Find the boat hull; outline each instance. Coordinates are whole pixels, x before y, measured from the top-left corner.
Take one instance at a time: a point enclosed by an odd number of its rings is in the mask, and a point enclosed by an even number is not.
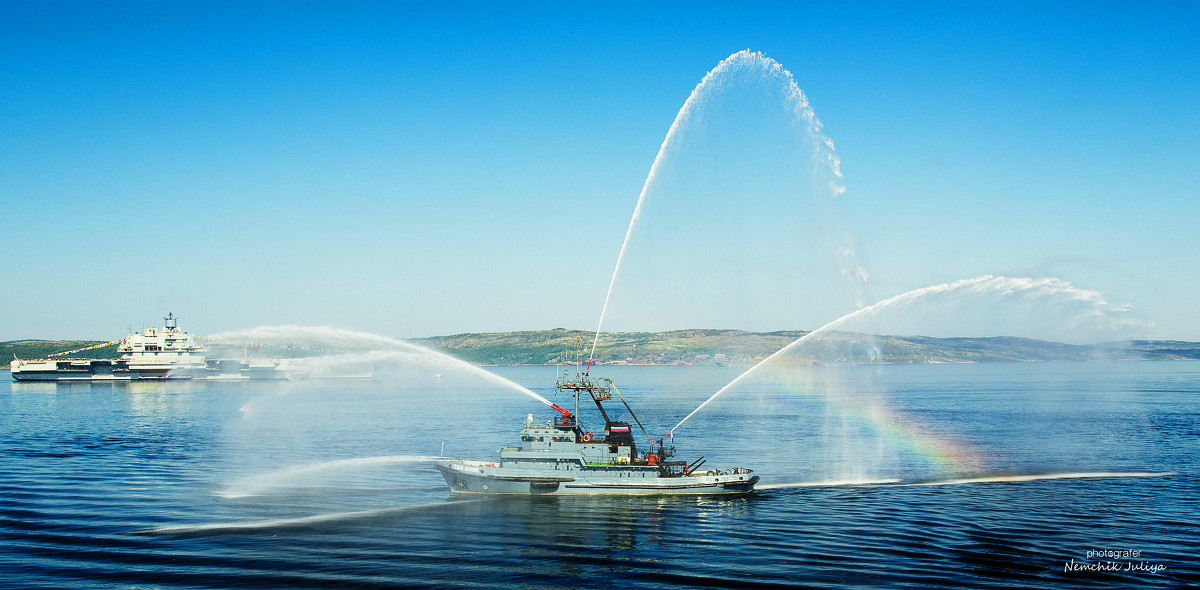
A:
[[[101,359],[63,359],[59,360],[13,360],[10,365],[11,376],[15,381],[28,382],[113,382],[136,381],[220,380],[275,379],[285,378],[286,374],[271,367],[264,368],[239,361],[209,361],[204,364],[163,364],[133,363],[123,360]]]
[[[506,467],[501,463],[489,463],[459,460],[439,463],[436,467],[442,474],[453,493],[472,494],[571,495],[617,494],[622,495],[701,494],[737,494],[751,492],[759,477],[751,473],[713,472],[665,477],[655,468],[622,467],[580,468],[559,470],[529,469]]]

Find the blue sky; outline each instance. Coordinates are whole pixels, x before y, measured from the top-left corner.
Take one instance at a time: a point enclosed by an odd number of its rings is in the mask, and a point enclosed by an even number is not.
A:
[[[989,274],[1058,278],[1130,306],[1157,325],[1156,337],[1200,340],[1200,239],[1194,225],[1200,217],[1200,9],[1193,3],[1064,3],[1048,8],[1035,3],[499,3],[7,3],[0,8],[0,249],[6,252],[0,338],[117,338],[172,311],[196,334],[276,324],[328,325],[404,337],[479,331],[595,326],[617,254],[642,184],[676,112],[705,73],[731,53],[750,47],[789,68],[837,147],[847,190],[839,205],[870,278],[868,303],[932,284]],[[780,321],[779,329],[812,329],[856,308],[853,298],[830,297]]]

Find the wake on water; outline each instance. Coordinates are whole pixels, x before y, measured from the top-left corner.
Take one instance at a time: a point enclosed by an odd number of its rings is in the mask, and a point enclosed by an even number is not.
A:
[[[373,518],[383,518],[412,512],[449,507],[462,502],[478,501],[476,500],[457,500],[356,511],[321,514],[302,517],[214,523],[191,525],[168,525],[138,529],[127,533],[138,535],[196,535],[251,532],[267,529],[281,529],[303,527],[334,523],[344,523]]]
[[[801,482],[787,482],[768,484],[759,484],[755,486],[755,490],[759,491],[779,489],[800,488],[839,487],[854,487],[873,486],[896,483],[902,481],[898,479],[851,479],[849,480],[832,480]]]
[[[484,501],[488,499],[459,499],[408,506],[401,506],[359,511],[329,513],[293,518],[271,519],[200,524],[168,525],[133,530],[128,533],[138,535],[210,535],[305,527],[337,523],[346,523],[374,518],[384,518],[413,512],[451,507],[461,502]],[[894,479],[850,480],[834,481],[793,482],[759,485],[755,491],[763,491],[804,488],[860,488],[865,487],[884,488],[897,487],[959,485],[991,483],[1009,483],[1054,480],[1138,478],[1177,476],[1177,472],[1078,472],[1065,473],[981,476],[977,477],[917,482],[905,482]]]
[[[957,485],[991,483],[1010,483],[1055,480],[1086,479],[1112,479],[1162,477],[1178,475],[1178,472],[1070,472],[1064,473],[1006,475],[977,476],[975,477],[908,482],[898,479],[877,479],[801,482],[790,482],[760,485],[756,486],[756,490],[767,490],[797,488],[832,487],[896,487]]]

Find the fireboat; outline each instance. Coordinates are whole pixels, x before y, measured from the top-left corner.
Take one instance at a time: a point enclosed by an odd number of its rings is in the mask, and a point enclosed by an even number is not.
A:
[[[541,424],[529,413],[520,434],[520,443],[502,446],[498,461],[455,459],[441,461],[436,465],[453,493],[498,494],[731,494],[751,492],[759,479],[750,468],[700,469],[706,460],[702,457],[690,462],[673,459],[676,450],[665,436],[656,442],[645,430],[610,378],[590,378],[587,370],[568,378],[562,375],[556,380],[555,391],[573,396],[575,404],[574,412],[545,400],[560,415]],[[640,453],[629,422],[613,420],[603,404],[616,394],[634,422],[649,441],[649,449]],[[604,422],[603,432],[591,432],[583,429],[578,421],[580,398],[585,395],[593,401]]]

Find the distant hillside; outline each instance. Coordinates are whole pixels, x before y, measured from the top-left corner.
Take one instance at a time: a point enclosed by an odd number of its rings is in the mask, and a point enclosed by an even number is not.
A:
[[[1114,342],[1095,345],[1074,345],[1013,337],[961,338],[892,337],[881,337],[883,344],[882,362],[893,363],[934,362],[1000,362],[1045,361],[1130,360],[1200,360],[1200,343],[1169,341],[1134,341]]]
[[[104,341],[66,340],[23,340],[15,341],[0,342],[0,366],[7,367],[7,363],[14,358],[31,359],[43,358],[50,354],[80,349],[104,343]],[[71,358],[116,358],[117,343],[112,345],[71,354]]]
[[[1200,360],[1200,343],[1172,341],[1135,341],[1088,345],[1074,345],[1011,337],[975,338],[945,338],[882,336],[842,333],[821,338],[787,357],[789,361],[803,363],[940,363],[1107,360]],[[639,332],[602,334],[593,357],[602,364],[748,364],[763,359],[805,335],[802,331],[758,333],[733,330],[706,330],[699,329],[653,333]],[[476,364],[549,364],[573,362],[580,347],[587,358],[594,333],[578,330],[552,330],[458,335],[411,340]]]
[[[1105,360],[1200,360],[1200,343],[1176,341],[1130,341],[1091,345],[1074,345],[1011,337],[975,338],[946,338],[881,336],[847,333],[827,335],[786,356],[789,363],[942,363]],[[734,330],[695,329],[652,333],[648,332],[602,333],[593,358],[600,364],[751,364],[760,361],[808,333],[800,331],[757,333]],[[470,334],[414,339],[414,343],[437,349],[472,363],[486,365],[519,365],[569,363],[589,355],[594,333],[581,330],[556,329],[552,330]],[[103,343],[99,341],[57,341],[27,340],[0,343],[0,359],[43,358],[49,354],[79,349]],[[115,358],[116,344],[71,354],[70,357]]]
[[[720,361],[746,363],[762,359],[805,334],[797,331],[755,333],[732,330],[709,330],[698,329],[661,332],[602,333],[593,357],[602,363],[655,364],[714,363]],[[464,360],[479,364],[550,364],[574,362],[580,353],[585,359],[591,351],[594,333],[580,330],[557,329],[553,330],[457,335],[410,340],[415,343],[441,350]]]

